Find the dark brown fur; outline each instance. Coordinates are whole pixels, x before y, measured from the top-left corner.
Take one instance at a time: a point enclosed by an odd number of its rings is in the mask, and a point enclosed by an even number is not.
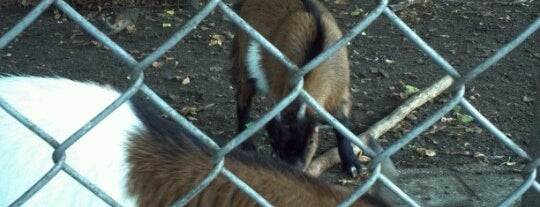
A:
[[[128,192],[137,198],[137,205],[143,207],[150,206],[154,207],[169,206],[191,189],[208,174],[212,168],[210,152],[197,143],[177,128],[171,127],[169,123],[162,120],[154,115],[142,113],[141,118],[148,129],[133,136],[127,147],[129,168]],[[263,157],[253,157],[249,154],[237,150],[226,156],[225,166],[275,206],[334,206],[344,199],[350,193],[349,189],[339,186],[328,184],[308,176],[277,161]],[[241,190],[222,176],[218,176],[213,182],[188,204],[188,206],[256,206],[257,204]],[[369,195],[363,195],[353,206],[367,207],[372,206],[386,206],[381,201]]]
[[[322,51],[343,36],[332,16],[317,0],[306,0],[315,8],[315,15],[306,10],[306,6],[299,0],[275,0],[271,1],[247,0],[241,2],[242,6],[239,14],[254,28],[266,38],[297,65],[301,66],[312,58],[314,45],[320,45]],[[349,65],[346,48],[342,48],[305,76],[304,89],[321,105],[346,126],[351,108],[351,95],[349,89]],[[248,76],[245,62],[248,44],[251,40],[244,32],[238,30],[233,45],[231,73],[237,107],[239,131],[245,129],[245,125],[248,121],[252,99],[256,92],[253,82]],[[273,142],[283,142],[273,144],[274,149],[280,157],[286,160],[295,162],[298,157],[303,156],[309,137],[312,133],[315,121],[314,112],[308,107],[307,112],[308,126],[306,132],[283,134],[280,141],[276,141],[275,137],[271,137]],[[265,51],[262,55],[262,63],[269,85],[269,94],[273,100],[278,101],[288,95],[291,88],[289,84],[292,74],[278,61]],[[350,172],[351,167],[356,167],[358,171],[360,166],[353,153],[349,141],[343,138],[341,134],[337,133],[341,156],[344,170]],[[298,107],[291,106],[283,112],[284,117],[294,116],[297,112]],[[247,140],[245,144],[246,148],[253,148],[252,140]],[[284,125],[294,125],[298,120],[289,120],[290,124],[285,121]],[[270,128],[278,127],[279,123],[270,123]],[[281,131],[269,129],[269,135],[273,136],[273,131]],[[293,145],[285,149],[285,145]]]

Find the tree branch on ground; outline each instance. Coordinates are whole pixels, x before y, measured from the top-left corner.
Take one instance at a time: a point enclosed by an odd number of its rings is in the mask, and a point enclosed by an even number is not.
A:
[[[439,95],[445,90],[451,86],[454,81],[450,76],[446,76],[441,79],[422,91],[413,96],[407,100],[390,114],[376,123],[366,131],[358,136],[364,143],[371,139],[375,140],[394,127],[409,114],[416,109]],[[341,162],[336,146],[313,160],[310,165],[305,171],[308,174],[317,177],[329,168]],[[353,149],[356,155],[362,150],[353,144]]]

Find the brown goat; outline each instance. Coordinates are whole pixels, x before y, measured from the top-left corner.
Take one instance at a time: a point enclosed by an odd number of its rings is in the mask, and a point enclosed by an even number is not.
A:
[[[186,131],[162,119],[155,113],[147,111],[148,106],[138,101],[130,101],[123,104],[93,128],[66,151],[65,162],[109,196],[124,206],[156,207],[169,206],[196,185],[212,169],[210,152],[189,136]],[[57,77],[6,76],[0,78],[0,97],[61,143],[71,134],[120,96],[119,91],[90,82],[79,82]],[[350,191],[343,187],[328,184],[308,176],[280,161],[236,151],[226,156],[225,166],[273,204],[277,206],[327,206],[334,205],[347,196]],[[50,158],[54,149],[9,114],[0,109],[0,182],[0,206],[19,206],[15,201],[40,179],[54,164]],[[84,207],[106,206],[106,203],[83,186],[66,173],[60,172],[24,204],[25,206]],[[192,206],[256,206],[255,202],[221,175],[188,204]],[[370,195],[365,195],[356,202],[354,206],[385,206],[383,202]]]
[[[192,139],[176,128],[170,126],[164,121],[150,113],[138,113],[147,128],[144,132],[136,134],[131,138],[127,148],[128,152],[128,162],[130,166],[128,186],[130,193],[136,197],[138,206],[169,206],[200,182],[212,170],[211,159],[211,153],[199,143]],[[344,187],[325,183],[309,176],[277,160],[239,151],[234,151],[225,158],[225,166],[275,206],[335,206],[350,194],[350,190]],[[256,202],[236,186],[220,175],[206,188],[191,201],[187,206],[257,206]],[[351,206],[367,207],[376,206],[387,206],[384,202],[370,195],[364,195]]]
[[[316,0],[275,0],[269,1],[247,0],[239,3],[241,17],[279,49],[286,56],[298,66],[302,66],[340,38],[342,34],[330,12]],[[238,30],[233,43],[231,78],[235,91],[235,97],[237,105],[238,131],[244,130],[249,119],[249,113],[253,97],[257,91],[270,96],[273,100],[278,101],[285,97],[291,90],[289,82],[293,75],[283,65],[267,52],[261,49],[259,43],[251,40],[242,30]],[[351,95],[349,89],[349,65],[346,48],[342,48],[318,66],[304,77],[305,81],[304,88],[312,97],[343,124],[347,127],[349,118],[351,105]],[[267,125],[267,130],[271,139],[271,143],[276,154],[281,158],[293,164],[302,164],[306,158],[306,146],[316,124],[315,113],[298,98]],[[342,169],[354,177],[360,169],[360,164],[353,152],[350,142],[334,129],[337,139],[340,157],[342,161]],[[253,140],[248,140],[242,145],[246,149],[254,149]]]

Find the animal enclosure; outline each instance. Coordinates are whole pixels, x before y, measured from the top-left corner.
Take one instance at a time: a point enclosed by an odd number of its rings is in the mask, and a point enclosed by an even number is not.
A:
[[[43,13],[49,8],[57,8],[67,15],[69,24],[79,25],[81,29],[77,32],[71,30],[70,42],[46,42],[42,45],[58,45],[62,47],[73,47],[73,52],[60,55],[45,52],[41,55],[48,57],[49,62],[56,62],[67,58],[69,63],[69,54],[85,53],[95,48],[118,59],[119,61],[96,59],[86,60],[88,64],[96,64],[109,72],[105,73],[86,68],[81,68],[81,73],[89,75],[79,75],[79,79],[90,78],[92,73],[102,82],[107,83],[111,82],[130,89],[125,90],[126,96],[116,102],[117,105],[128,99],[131,93],[138,90],[150,97],[151,101],[166,115],[204,141],[209,147],[220,151],[215,155],[215,160],[220,160],[228,151],[237,146],[239,142],[256,133],[272,117],[298,96],[315,105],[308,94],[302,91],[299,87],[286,99],[267,110],[259,110],[259,120],[252,123],[250,128],[233,139],[221,149],[211,141],[211,137],[216,136],[228,137],[232,136],[232,130],[222,128],[235,128],[230,125],[223,127],[210,128],[209,125],[219,125],[230,121],[234,117],[229,113],[223,111],[233,111],[232,103],[227,101],[217,104],[223,104],[230,107],[216,112],[211,116],[223,117],[213,122],[209,122],[193,114],[201,111],[181,114],[176,111],[185,106],[177,101],[180,95],[168,92],[162,93],[154,92],[154,87],[158,88],[160,84],[169,85],[173,81],[183,94],[199,103],[201,108],[213,102],[204,102],[207,99],[232,96],[227,84],[217,86],[213,91],[203,92],[217,95],[209,97],[205,94],[189,91],[193,89],[177,83],[186,79],[185,70],[181,68],[186,66],[183,62],[178,63],[180,70],[175,68],[175,63],[168,63],[174,70],[165,75],[156,74],[154,70],[165,70],[152,64],[165,61],[179,51],[193,51],[196,63],[201,65],[207,61],[211,62],[211,66],[223,66],[221,67],[207,67],[208,72],[214,70],[218,78],[227,79],[218,73],[225,73],[227,66],[222,65],[228,61],[217,61],[207,56],[216,56],[216,53],[227,53],[225,49],[213,48],[202,52],[192,49],[189,44],[183,44],[213,37],[190,35],[203,27],[210,30],[216,29],[209,26],[204,21],[211,17],[219,19],[223,14],[228,21],[219,20],[221,24],[235,24],[244,29],[248,28],[230,8],[228,4],[220,1],[210,1],[194,16],[180,23],[177,28],[169,32],[165,42],[154,42],[150,52],[137,50],[137,45],[149,44],[144,42],[129,44],[131,40],[121,36],[114,37],[115,41],[104,35],[93,23],[88,21],[64,1],[43,1],[24,17],[16,18],[22,22],[2,23],[2,36],[0,40],[0,51],[2,55],[0,72],[15,73],[32,73],[24,69],[8,69],[9,64],[21,66],[22,63],[11,63],[15,55],[8,57],[7,54],[17,54],[10,48],[18,46],[27,37],[32,28],[27,26],[39,23],[47,13]],[[538,47],[533,46],[538,44],[538,29],[540,25],[540,18],[525,19],[515,30],[512,35],[499,38],[494,50],[486,48],[486,54],[478,55],[482,61],[473,63],[462,60],[469,58],[466,53],[461,54],[458,47],[456,54],[449,53],[443,56],[439,55],[438,50],[446,50],[445,45],[435,49],[427,43],[437,38],[447,38],[443,32],[436,37],[417,35],[409,25],[411,21],[405,16],[399,16],[388,7],[388,1],[377,1],[367,10],[362,13],[367,15],[354,18],[348,28],[342,28],[345,35],[342,40],[300,70],[300,74],[305,74],[312,68],[338,49],[350,43],[352,68],[356,71],[350,79],[365,80],[371,78],[375,79],[372,74],[384,76],[387,71],[370,68],[369,64],[374,59],[366,60],[360,59],[367,49],[372,49],[376,50],[376,46],[368,44],[379,40],[369,33],[362,34],[377,22],[390,25],[393,29],[392,35],[398,36],[404,40],[398,43],[405,45],[394,49],[417,54],[417,61],[423,63],[426,68],[423,76],[409,79],[409,82],[419,81],[426,76],[437,79],[449,74],[454,80],[456,91],[450,91],[451,94],[434,106],[437,110],[429,112],[430,116],[423,117],[407,130],[394,139],[388,139],[385,144],[385,152],[377,155],[367,153],[374,158],[374,162],[404,151],[404,146],[412,142],[424,132],[430,131],[431,127],[444,117],[452,116],[455,106],[460,105],[465,112],[473,117],[476,122],[486,130],[485,134],[492,134],[491,142],[504,143],[517,157],[527,160],[532,159],[512,140],[519,135],[514,134],[510,138],[484,117],[493,118],[493,114],[485,114],[471,103],[471,95],[477,99],[492,99],[476,96],[467,86],[481,80],[480,74],[485,71],[489,74],[491,68],[496,67],[496,62],[508,55],[523,42],[522,47],[532,43],[531,52],[532,59],[528,62],[510,63],[517,66],[528,67],[537,67],[535,73],[538,69],[538,58],[533,56],[538,53]],[[330,117],[324,117],[333,126],[346,133],[351,141],[367,151],[358,140],[355,135],[365,130],[366,126],[354,126],[352,132],[342,127]],[[378,171],[373,171],[370,178],[357,188],[358,190],[347,202],[353,200],[368,190],[373,181],[380,180],[389,184]],[[209,179],[220,173],[228,177],[233,182],[241,184],[230,171],[218,166]],[[399,60],[400,56],[388,57],[383,55],[378,61],[384,63],[386,67],[397,67],[401,62],[393,63],[393,61]],[[55,69],[45,65],[27,66],[33,68],[41,74],[59,74]],[[518,191],[499,201],[501,205],[511,204],[522,195],[522,191]],[[195,75],[190,77],[192,84],[199,82],[215,82],[214,78]],[[530,175],[519,189],[526,189],[532,186],[538,190],[540,186],[532,181],[535,177]],[[258,200],[262,204],[268,204],[247,186],[242,185],[246,192]],[[92,41],[86,41],[82,44],[76,44],[81,40],[80,36],[91,37]],[[409,204],[415,206],[414,201],[404,194],[400,194]],[[359,105],[351,113],[356,114],[365,113]],[[101,194],[98,189],[90,188],[97,195],[107,200],[107,196]],[[372,123],[385,116],[378,115],[365,122]],[[266,48],[271,47],[253,33],[255,38]],[[117,74],[118,81],[110,81],[110,74]],[[392,110],[387,109],[375,112],[386,115]],[[362,43],[367,46],[362,50],[354,50]],[[518,87],[522,79],[511,79]],[[81,179],[81,185],[90,186],[92,184]],[[35,189],[42,185],[46,185],[47,180],[42,180]],[[359,85],[352,85],[353,91],[360,90]],[[149,42],[160,34],[147,37]],[[498,90],[498,86],[494,84],[489,90]],[[477,40],[470,40],[470,45],[478,44]],[[534,9],[539,7],[537,2],[530,6]],[[59,24],[53,24],[51,28],[63,27]],[[399,187],[391,187],[395,191],[400,192]],[[404,73],[404,76],[415,76],[415,74]],[[367,99],[366,104],[377,104]],[[489,32],[497,29],[491,28],[484,28]],[[61,70],[65,70],[69,73],[67,66],[63,66]],[[393,156],[394,160],[399,162],[400,157]],[[0,102],[1,108],[7,108],[4,103]],[[423,81],[424,85],[430,85],[430,81]],[[40,59],[36,56],[26,57],[32,59]],[[371,83],[371,87],[376,87],[378,83]],[[362,92],[357,92],[354,96],[361,96]],[[359,70],[370,71],[367,75]],[[82,130],[76,137],[80,136],[86,130]],[[457,70],[457,66],[468,70]],[[22,201],[31,193],[21,197]],[[111,205],[115,205],[115,201],[108,201]],[[196,191],[186,197],[194,196]],[[53,35],[62,36],[61,32]],[[60,155],[65,148],[59,150]],[[337,18],[338,22],[345,20]],[[513,107],[512,103],[506,107]],[[317,112],[324,115],[324,111]],[[356,11],[350,8],[349,12]],[[430,21],[428,18],[421,21]],[[22,62],[22,59],[13,62]],[[160,78],[166,81],[155,80]],[[375,96],[374,92],[368,94]],[[141,33],[145,30],[142,26]],[[89,125],[95,125],[94,121]],[[410,21],[406,23],[403,19]],[[529,172],[532,175],[536,172]],[[504,30],[507,28],[498,28]]]

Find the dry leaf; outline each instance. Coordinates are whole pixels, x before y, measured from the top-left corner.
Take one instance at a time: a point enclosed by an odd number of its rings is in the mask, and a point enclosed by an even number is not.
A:
[[[99,41],[94,40],[90,40],[89,44],[96,47],[101,47],[102,45],[103,44]]]
[[[215,45],[222,46],[222,44],[225,38],[224,37],[224,36],[217,34],[215,34],[211,36],[211,39],[209,43],[209,46],[213,46]]]
[[[228,36],[226,37],[230,39],[234,39],[235,36],[232,32],[228,31],[226,33],[225,31],[225,35]]]
[[[53,19],[58,20],[62,17],[62,15],[59,10],[55,9],[53,12],[54,14],[53,15]]]
[[[360,16],[363,12],[363,10],[359,8],[357,8],[351,12],[350,15],[353,16]]]
[[[337,5],[346,5],[349,3],[345,0],[336,0],[333,2]]]
[[[152,63],[152,67],[156,68],[160,68],[164,66],[164,62],[156,61]]]
[[[128,34],[134,34],[136,31],[136,26],[133,24],[126,26],[126,30]]]
[[[385,63],[389,64],[393,64],[397,61],[389,59],[385,59],[385,61],[384,59]]]
[[[508,161],[504,162],[503,161],[502,165],[509,166],[513,166],[517,164],[516,162]]]
[[[486,155],[482,153],[478,152],[475,152],[473,156],[473,157],[478,158],[486,158]]]
[[[197,111],[197,108],[195,107],[183,107],[180,111],[181,114],[185,116],[188,115],[196,115]]]
[[[190,81],[189,77],[186,77],[186,78],[182,80],[182,85],[186,85],[190,83]]]
[[[416,151],[419,154],[425,156],[432,157],[436,156],[436,154],[435,150],[428,149],[422,148],[417,148]]]
[[[526,95],[521,99],[525,102],[533,102],[535,99]]]
[[[174,16],[175,12],[174,10],[166,10],[166,12],[165,13],[170,16]]]

